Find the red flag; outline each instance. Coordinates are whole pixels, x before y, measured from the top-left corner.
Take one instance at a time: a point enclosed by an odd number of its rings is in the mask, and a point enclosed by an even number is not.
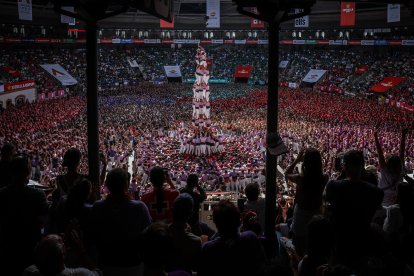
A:
[[[174,29],[174,16],[171,23],[163,20],[161,18],[160,21],[160,28],[163,28]]]
[[[370,90],[378,93],[382,93],[388,91],[388,90],[393,88],[405,80],[405,78],[403,77],[385,77],[381,82],[375,85]]]
[[[367,71],[369,68],[369,66],[367,65],[365,65],[357,69],[355,73],[360,75]]]
[[[341,2],[341,11],[340,22],[340,26],[354,26],[355,24],[355,2]]]
[[[264,22],[260,20],[254,18],[250,18],[250,22],[251,28],[264,28]],[[253,7],[252,6],[251,11],[252,13],[257,14],[258,14],[257,8]]]

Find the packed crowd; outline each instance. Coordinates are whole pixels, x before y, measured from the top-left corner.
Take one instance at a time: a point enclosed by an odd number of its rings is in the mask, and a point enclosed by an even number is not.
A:
[[[340,91],[362,95],[367,95],[372,86],[388,76],[396,76],[405,78],[403,83],[390,91],[390,97],[395,100],[409,104],[414,104],[414,77],[412,68],[414,60],[412,53],[408,50],[391,48],[374,50],[362,47],[354,47],[335,49],[318,46],[310,48],[293,48],[281,47],[279,60],[288,62],[286,68],[280,68],[280,81],[300,85],[302,80],[310,69],[322,69],[327,71],[322,79],[315,85],[315,89],[327,91]],[[184,80],[195,78],[194,71],[194,59],[195,47],[186,45],[172,47],[164,45],[151,46],[143,45],[131,48],[123,46],[114,47],[102,46],[99,51],[99,86],[101,90],[113,87],[134,85],[145,80],[160,82],[166,81],[164,65],[179,65]],[[61,65],[80,83],[70,89],[77,91],[85,91],[86,77],[86,53],[84,49],[46,47],[46,49],[32,48],[3,48],[0,57],[1,81],[5,82],[29,79],[35,79],[38,91],[43,92],[55,91],[63,87],[49,75],[38,65],[48,63],[56,63]],[[231,45],[211,45],[206,47],[209,57],[214,62],[209,76],[213,79],[222,79],[232,82],[235,68],[239,65],[253,65],[253,70],[249,82],[253,84],[265,84],[267,80],[267,61],[267,46]],[[367,71],[357,74],[357,69],[365,67]],[[128,60],[137,63],[132,67]],[[247,63],[245,56],[250,57]]]
[[[275,227],[280,247],[263,235],[265,200],[260,195],[265,189],[264,182],[266,92],[247,86],[238,86],[241,91],[239,97],[217,98],[211,101],[214,126],[223,137],[223,153],[202,157],[179,153],[181,135],[191,124],[191,103],[185,99],[192,96],[191,86],[143,84],[104,92],[99,100],[101,153],[100,163],[101,173],[100,184],[87,181],[86,129],[83,99],[75,97],[25,105],[2,112],[4,123],[0,165],[0,182],[4,188],[0,189],[0,262],[6,275],[60,275],[190,275],[194,272],[201,275],[403,275],[412,268],[413,253],[414,199],[414,180],[406,175],[413,170],[414,144],[412,115],[392,107],[379,105],[377,101],[339,95],[284,89],[280,91],[279,110],[279,133],[289,151],[278,158],[278,195]],[[223,199],[213,209],[214,230],[201,221],[198,212],[209,191],[234,191],[247,201],[238,207]],[[47,171],[54,173],[53,182],[50,173],[46,193],[27,186],[30,178],[38,176],[44,181]],[[19,118],[18,127],[9,131],[10,119]],[[43,162],[43,172],[37,172]]]

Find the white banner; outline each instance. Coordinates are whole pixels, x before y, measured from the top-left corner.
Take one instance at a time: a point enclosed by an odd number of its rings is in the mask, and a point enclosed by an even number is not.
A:
[[[301,17],[300,18],[296,18],[294,21],[294,27],[309,27],[309,15]],[[303,9],[295,9],[295,14],[299,14],[299,13],[303,12]]]
[[[70,25],[75,25],[75,18],[61,14],[61,23],[62,23]],[[61,9],[69,12],[74,13],[74,7],[72,6],[62,6]]]
[[[134,68],[135,67],[139,67],[139,66],[136,60],[132,59],[127,59],[128,62],[130,66]]]
[[[207,0],[206,5],[206,15],[208,19],[207,20],[206,27],[209,28],[220,28],[220,0]]]
[[[387,22],[389,23],[400,22],[400,4],[388,4],[387,13]]]
[[[78,83],[78,81],[71,76],[61,65],[57,64],[42,64],[44,65],[40,65],[40,66],[59,81],[64,86],[74,85]]]
[[[224,42],[224,40],[222,39],[213,39],[211,40],[212,44],[223,44]]]
[[[25,20],[32,21],[32,0],[17,0],[18,4],[18,9],[19,19],[21,20]]]
[[[246,40],[234,40],[234,43],[237,44],[246,44]]]
[[[175,39],[173,40],[175,44],[199,44],[200,42],[200,40],[196,39]]]
[[[288,87],[291,88],[297,88],[297,84],[295,83],[289,82]]]
[[[288,64],[288,61],[286,60],[284,60],[279,63],[279,68],[286,68]]]
[[[0,93],[4,92],[4,86],[2,83],[0,86]]]
[[[161,42],[161,40],[159,39],[144,39],[144,44],[160,44]]]
[[[326,71],[327,70],[323,70],[311,69],[308,73],[303,80],[305,82],[311,83],[315,83],[323,76]]]
[[[180,67],[177,65],[173,65],[175,66],[164,66],[165,72],[167,77],[176,78],[183,76],[181,74]]]

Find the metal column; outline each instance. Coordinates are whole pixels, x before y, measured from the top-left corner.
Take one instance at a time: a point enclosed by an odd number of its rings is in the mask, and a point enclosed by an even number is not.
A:
[[[269,33],[268,74],[268,92],[267,99],[268,103],[267,108],[267,134],[276,133],[278,129],[278,79],[279,29],[279,24],[269,24],[268,33]],[[275,235],[276,203],[277,187],[276,183],[277,167],[277,156],[271,155],[267,150],[266,159],[266,198],[265,221],[265,233],[266,237],[273,246],[274,252],[271,252],[275,255],[277,254],[278,242]]]
[[[98,118],[98,107],[97,84],[97,64],[98,60],[97,39],[97,26],[96,22],[87,22],[87,40],[86,42],[87,54],[87,117],[88,152],[89,177],[93,184],[94,185],[99,185],[99,141]]]

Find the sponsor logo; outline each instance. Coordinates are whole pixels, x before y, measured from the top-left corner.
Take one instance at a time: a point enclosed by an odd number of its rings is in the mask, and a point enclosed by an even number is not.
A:
[[[384,82],[382,82],[381,85],[387,87],[392,87],[394,85],[392,81],[390,81],[386,83]]]
[[[350,4],[346,4],[345,8],[341,10],[346,13],[350,13],[354,11],[354,10],[351,6]]]

